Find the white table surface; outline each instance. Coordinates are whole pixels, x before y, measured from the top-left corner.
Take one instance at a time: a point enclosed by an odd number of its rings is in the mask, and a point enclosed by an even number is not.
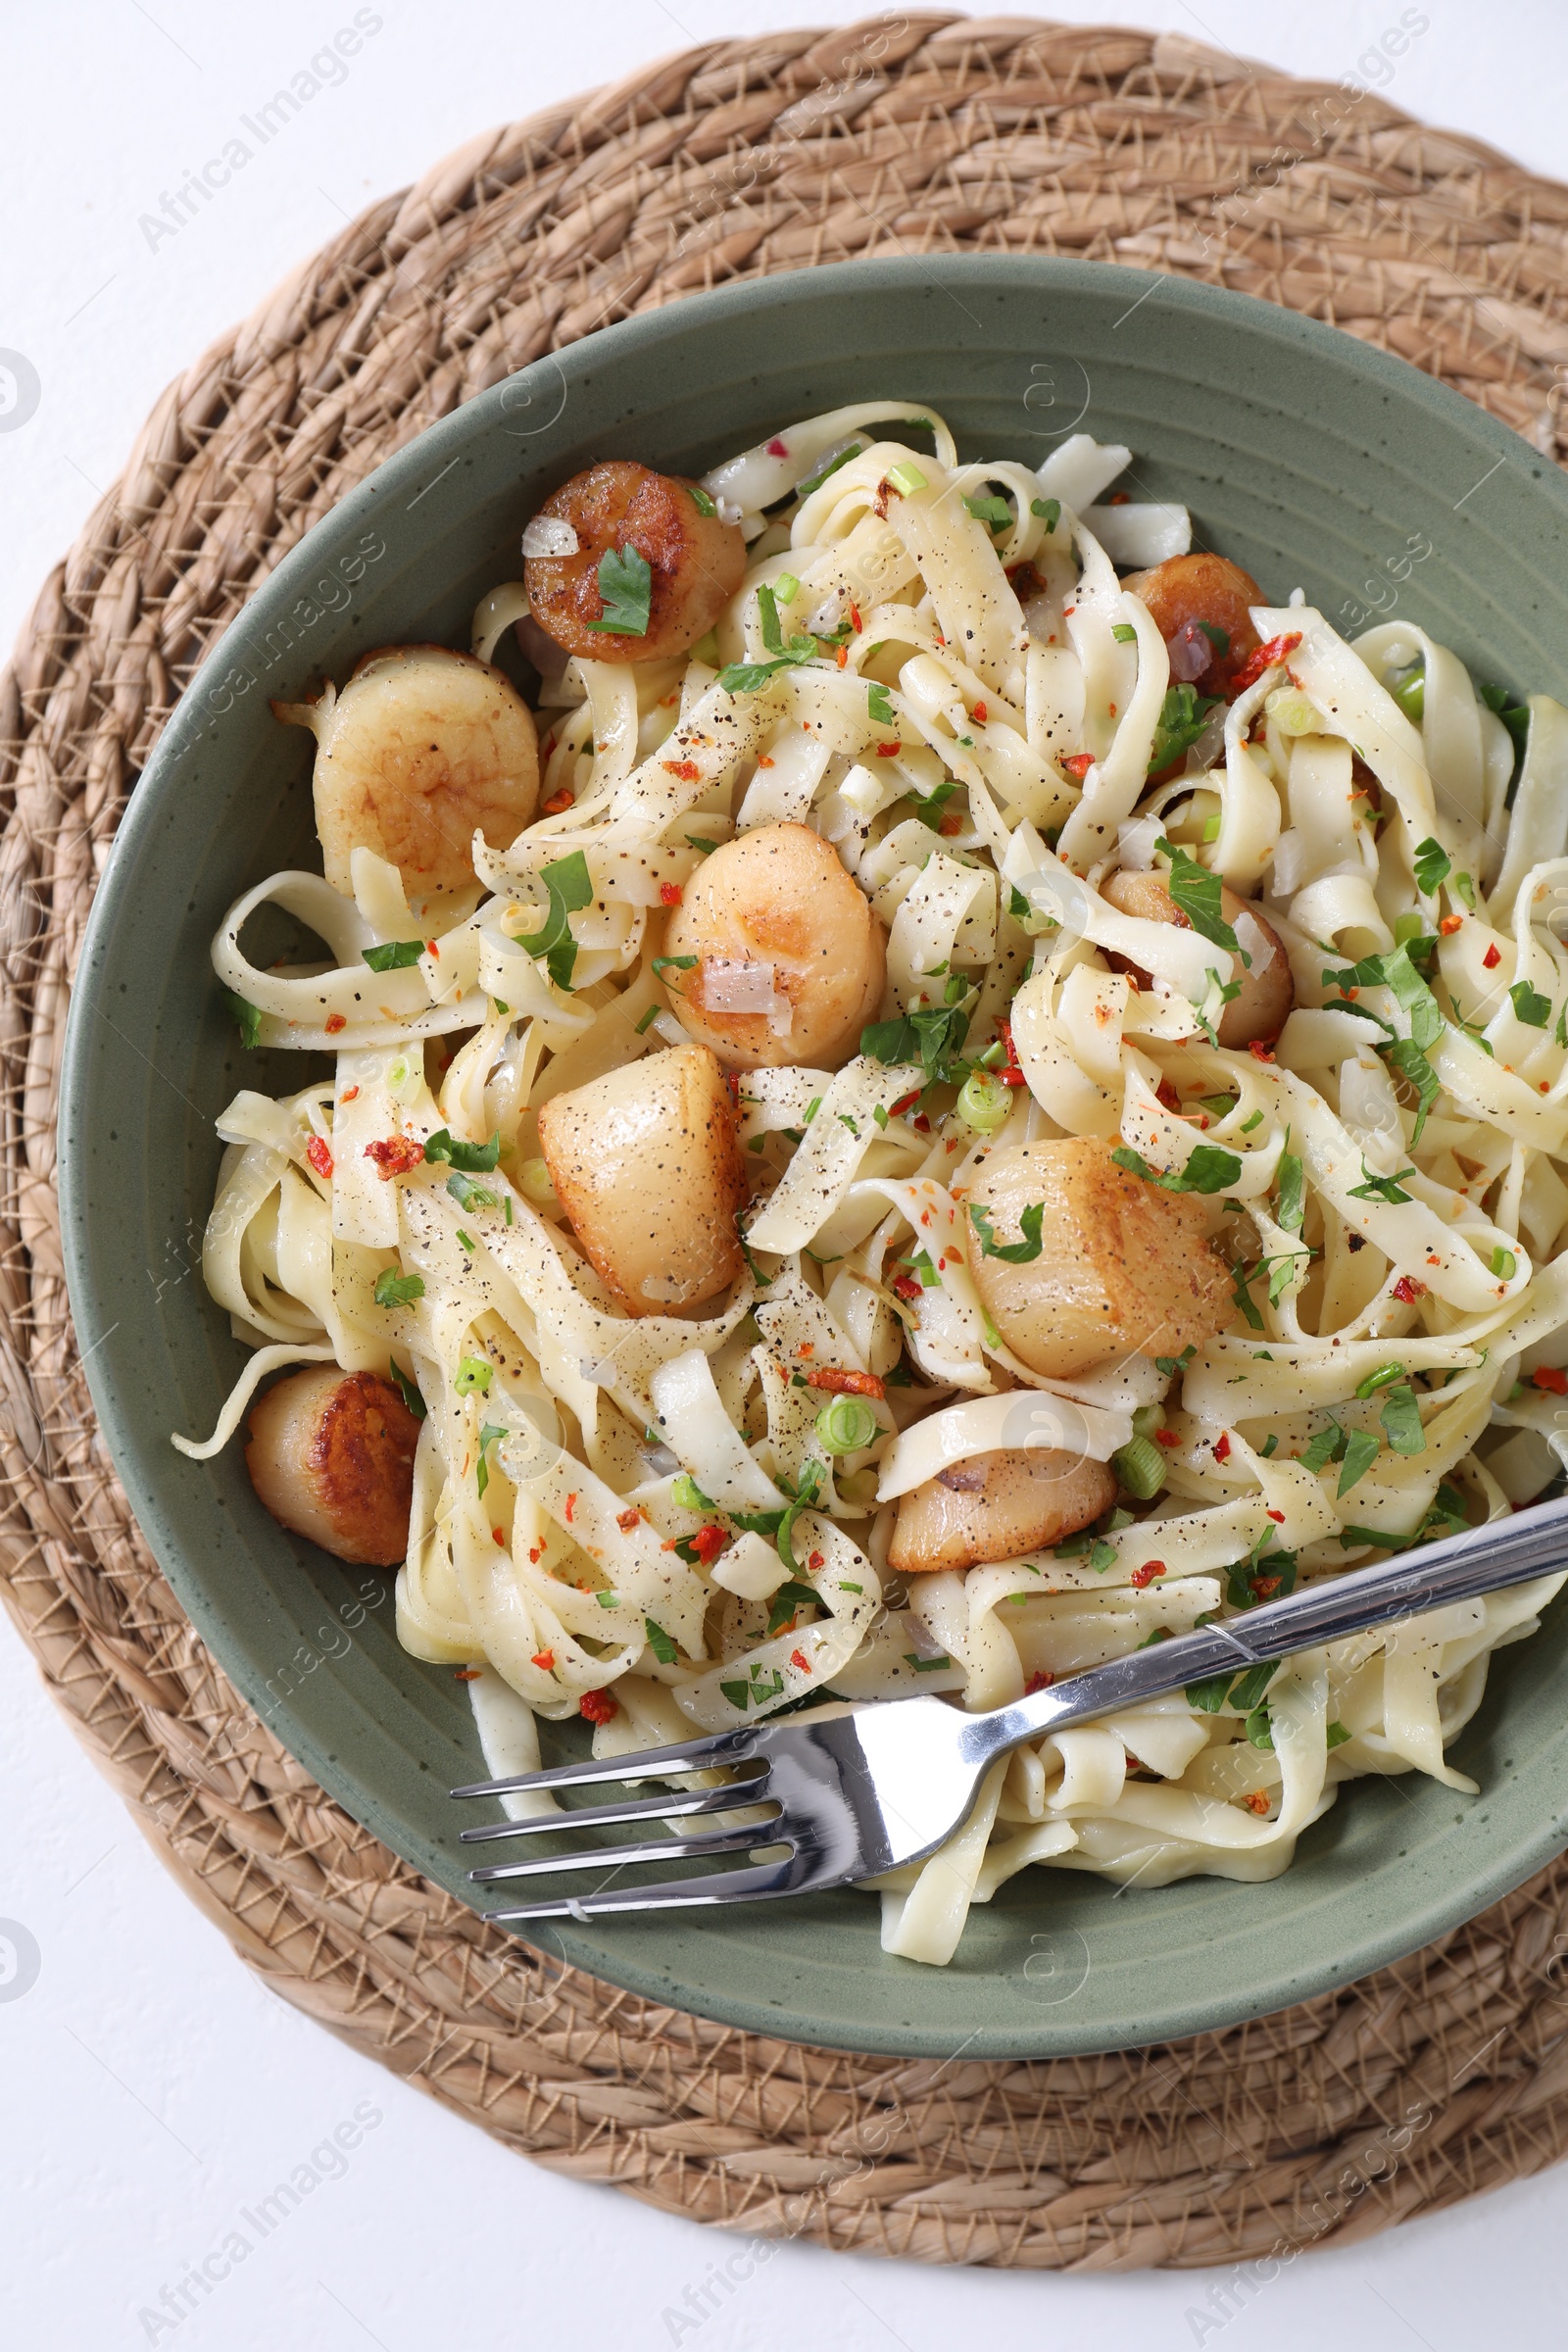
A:
[[[1559,2342],[1568,2172],[1556,2172],[1355,2247],[1311,2253],[1258,2292],[1218,2273],[1101,2278],[936,2271],[788,2246],[727,2296],[703,2286],[737,2242],[528,2165],[343,2046],[266,1991],[183,1897],[74,1743],[19,1642],[0,1633],[0,1917],[22,1923],[38,1948],[37,1979],[21,1998],[0,1982],[0,2070],[7,2119],[0,2158],[0,2298],[5,2343],[33,2352],[110,2352],[150,2342],[197,2352],[424,2352],[433,2345],[658,2347],[700,2340],[702,2352],[1090,2342],[1098,2352],[1161,2352],[1223,2340],[1225,2352],[1471,2347],[1509,2334]],[[0,437],[0,643],[19,626],[47,568],[70,544],[165,383],[364,204],[402,185],[493,120],[530,112],[689,42],[869,14],[841,0],[596,0],[486,8],[377,0],[375,29],[348,70],[194,221],[151,247],[138,221],[356,13],[316,0],[89,0],[29,10],[7,0],[0,21],[6,137],[0,152],[0,347],[25,354],[39,378],[35,412]],[[1541,171],[1568,177],[1568,12],[1550,0],[1434,1],[1414,12],[1387,0],[1319,0],[1310,10],[1236,0],[1134,0],[1133,17],[1333,80],[1351,74],[1386,29],[1426,22],[1392,71],[1390,96],[1421,118],[1481,135]],[[369,2129],[321,2185],[176,2325],[160,2297],[356,2113]],[[1054,16],[1088,23],[1114,14],[1114,0],[1054,0]]]

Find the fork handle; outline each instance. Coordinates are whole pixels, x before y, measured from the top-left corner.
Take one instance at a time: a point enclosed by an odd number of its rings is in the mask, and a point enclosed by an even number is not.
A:
[[[1502,1521],[1428,1545],[1384,1565],[1330,1579],[1241,1617],[1133,1651],[1009,1705],[972,1718],[967,1752],[985,1763],[1051,1732],[1132,1706],[1191,1684],[1413,1618],[1450,1604],[1568,1568],[1568,1497],[1525,1509]]]

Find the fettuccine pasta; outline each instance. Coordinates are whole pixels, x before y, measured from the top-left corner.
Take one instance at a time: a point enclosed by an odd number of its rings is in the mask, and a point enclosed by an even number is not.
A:
[[[409,1651],[468,1677],[492,1764],[525,1769],[545,1722],[587,1718],[608,1756],[808,1705],[939,1692],[974,1710],[1536,1498],[1568,1461],[1568,960],[1553,921],[1568,893],[1568,713],[1483,684],[1414,625],[1388,621],[1348,645],[1323,614],[1191,548],[1186,513],[1109,497],[1130,453],[1076,435],[1041,466],[962,460],[943,419],[897,400],[807,419],[689,483],[614,465],[568,483],[528,526],[525,572],[479,608],[473,656],[386,648],[287,718],[311,725],[327,874],[277,873],[236,902],[213,951],[249,1045],[332,1055],[290,1093],[244,1089],[229,1105],[203,1272],[251,1357],[198,1461],[250,1421],[251,1471],[269,1508],[340,1554],[397,1562],[397,1632]],[[1153,1886],[1195,1873],[1272,1878],[1349,1779],[1414,1770],[1470,1790],[1446,1752],[1482,1701],[1491,1652],[1533,1632],[1556,1575],[1045,1739],[1013,1754],[950,1845],[881,1887],[886,1948],[926,1963],[951,1958],[968,1909],[1033,1862]],[[315,959],[253,961],[245,927],[270,907],[320,941]],[[518,638],[540,678],[532,708],[490,656]]]

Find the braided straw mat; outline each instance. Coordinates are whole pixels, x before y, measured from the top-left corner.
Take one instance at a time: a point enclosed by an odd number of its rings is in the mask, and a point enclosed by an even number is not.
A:
[[[1568,195],[1469,140],[1425,129],[1356,85],[1306,85],[1167,36],[926,15],[696,48],[593,96],[477,137],[406,193],[376,204],[169,388],[68,560],[49,577],[0,688],[0,1051],[5,1062],[4,1196],[0,1202],[0,1590],[63,1709],[192,1898],[280,1993],[345,2038],[550,2167],[733,2229],[936,2261],[1096,2270],[1291,2258],[1544,2168],[1568,2148],[1568,2017],[1555,1965],[1568,1946],[1568,1859],[1445,1941],[1342,1992],[1181,2045],[1040,2065],[895,2062],[786,2046],[657,2008],[541,1959],[422,1881],[334,1805],[262,1728],[198,1642],[137,1534],[94,1425],[67,1312],[53,1181],[56,1085],[68,991],[94,884],[122,809],[175,697],[253,588],[341,496],[427,424],[522,365],[614,318],[733,278],[901,250],[1067,253],[1206,276],[1333,321],[1441,376],[1550,452],[1568,273]]]

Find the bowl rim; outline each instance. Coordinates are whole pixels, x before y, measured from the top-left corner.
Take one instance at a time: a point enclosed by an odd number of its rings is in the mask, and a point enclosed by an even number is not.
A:
[[[1461,413],[1468,432],[1500,459],[1534,450],[1512,429],[1406,362],[1318,320],[1207,281],[1068,257],[997,254],[872,258],[740,281],[615,322],[526,365],[426,427],[337,501],[282,558],[209,650],[178,701],[125,807],[93,900],[74,981],[60,1074],[59,1185],[62,1249],[77,1348],[100,1428],[141,1532],[179,1601],[248,1705],[258,1706],[262,1672],[218,1596],[161,1520],[158,1475],[118,1401],[113,1334],[95,1300],[87,1225],[90,1018],[102,944],[122,919],[143,839],[160,821],[165,780],[213,725],[213,686],[226,655],[276,623],[319,565],[322,540],[372,522],[390,496],[433,488],[467,441],[503,414],[520,386],[531,400],[555,373],[564,387],[762,306],[810,306],[853,288],[867,298],[922,277],[940,288],[947,276],[967,287],[1110,289],[1136,297],[1130,307],[1174,305],[1231,321],[1249,335],[1284,342],[1445,419]],[[1522,1883],[1568,1843],[1568,1818],[1548,1819],[1544,1808],[1536,1829],[1493,1849],[1489,1865],[1396,1909],[1396,1917],[1376,1928],[1347,1922],[1339,1956],[1291,1972],[1283,1955],[1260,2010],[1255,1988],[1171,2004],[1120,2037],[1062,2019],[1031,2035],[983,2027],[966,2046],[973,2058],[1032,2058],[1090,2053],[1213,2032],[1334,1989],[1404,1956],[1468,1920]],[[863,2034],[764,2000],[714,1994],[673,1980],[630,1950],[607,1954],[562,1929],[564,1958],[637,1994],[767,2036],[895,2056],[947,2055],[947,2039],[922,2027],[873,2024]],[[321,1744],[286,1700],[265,1716],[271,1731],[331,1796],[393,1850],[485,1916],[459,1874],[430,1874],[430,1856],[390,1831],[383,1801]],[[1545,458],[1539,487],[1568,525],[1568,479]]]

